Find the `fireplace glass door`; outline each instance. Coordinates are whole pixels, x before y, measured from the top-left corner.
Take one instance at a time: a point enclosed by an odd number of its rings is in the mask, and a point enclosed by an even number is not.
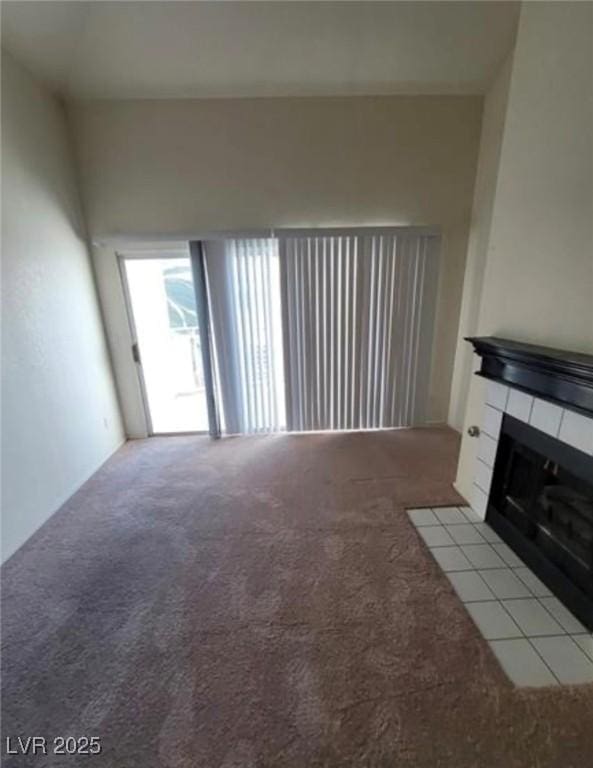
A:
[[[531,566],[552,590],[589,626],[593,617],[593,459],[524,423],[505,415],[502,427],[486,519],[500,534]]]

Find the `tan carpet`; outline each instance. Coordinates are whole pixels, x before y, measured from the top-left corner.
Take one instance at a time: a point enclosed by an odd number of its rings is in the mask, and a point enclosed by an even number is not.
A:
[[[7,758],[5,766],[228,768],[318,766],[452,768],[587,768],[593,764],[593,686],[531,690],[513,689],[404,513],[404,507],[460,502],[451,487],[459,441],[452,431],[432,429],[381,433],[239,438],[212,443],[206,438],[165,438],[129,443],[3,567],[3,735],[93,735],[102,738],[103,753],[96,757]]]

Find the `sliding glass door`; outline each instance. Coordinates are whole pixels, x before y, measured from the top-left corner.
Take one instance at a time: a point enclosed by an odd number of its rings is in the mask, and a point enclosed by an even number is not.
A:
[[[135,343],[135,357],[142,384],[151,433],[209,432],[212,436],[283,431],[356,430],[412,426],[426,424],[438,269],[438,237],[405,227],[399,230],[317,231],[285,230],[267,238],[224,238],[194,242],[172,253],[136,254],[121,261]]]
[[[200,331],[191,262],[189,255],[176,257],[123,257],[122,266],[128,295],[133,331],[135,335],[134,356],[141,377],[151,433],[207,432],[209,428],[207,404],[202,360]]]

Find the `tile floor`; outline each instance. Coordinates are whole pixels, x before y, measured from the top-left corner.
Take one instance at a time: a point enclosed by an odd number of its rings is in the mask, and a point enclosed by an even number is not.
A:
[[[469,506],[407,509],[410,519],[448,579],[509,678],[516,686],[542,686],[593,682],[593,634],[583,626],[479,516]]]

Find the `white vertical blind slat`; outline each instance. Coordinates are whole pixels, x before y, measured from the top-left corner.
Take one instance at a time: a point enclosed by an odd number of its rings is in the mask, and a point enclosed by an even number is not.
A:
[[[351,391],[352,382],[351,375],[351,320],[352,296],[351,273],[352,267],[351,238],[345,238],[344,247],[345,273],[343,299],[344,307],[344,377],[343,400],[343,428],[346,429],[350,428],[350,413]]]
[[[316,362],[317,372],[316,390],[317,394],[316,402],[317,408],[317,426],[319,429],[324,422],[324,371],[323,348],[323,322],[324,316],[322,283],[323,275],[322,270],[321,243],[319,238],[315,238],[315,314],[317,358]]]
[[[336,349],[335,336],[336,310],[335,291],[336,287],[335,274],[335,262],[334,257],[335,239],[330,237],[329,244],[329,284],[330,288],[329,307],[329,332],[328,332],[330,343],[330,380],[329,384],[330,398],[330,413],[328,423],[328,427],[332,429],[336,428],[335,410],[336,404],[335,392],[336,370]]]
[[[300,267],[300,250],[299,243],[295,241],[293,254],[294,262],[294,284],[292,288],[294,295],[294,302],[295,320],[294,331],[295,345],[297,354],[296,363],[296,378],[297,382],[296,391],[296,397],[294,405],[296,429],[303,430],[302,405],[303,382],[302,371],[302,359],[303,353],[302,346],[302,340],[303,332],[301,326],[301,315],[300,292],[302,288],[302,283]]]
[[[256,260],[258,277],[258,302],[260,303],[262,347],[260,351],[260,364],[262,367],[262,378],[264,390],[265,410],[264,428],[269,429],[274,429],[272,400],[268,372],[271,368],[270,352],[270,335],[268,330],[267,313],[268,301],[267,303],[264,287],[264,272],[265,266],[262,254],[262,242],[261,238],[258,242],[258,252]]]
[[[243,257],[246,275],[245,284],[247,296],[247,306],[255,309],[247,312],[250,335],[252,343],[248,345],[248,350],[252,379],[255,385],[250,390],[253,396],[254,412],[254,431],[258,431],[262,422],[261,403],[261,383],[259,380],[259,376],[257,356],[257,350],[259,346],[258,329],[257,304],[254,295],[253,261],[252,254],[252,242],[247,240],[244,250]]]
[[[350,341],[351,349],[350,372],[351,381],[350,392],[350,412],[349,425],[350,429],[358,429],[358,397],[360,377],[360,333],[359,329],[361,312],[360,307],[360,288],[359,283],[361,275],[360,264],[360,238],[355,238],[352,243],[351,294],[351,306]]]
[[[323,296],[322,303],[324,310],[323,346],[324,352],[324,400],[323,423],[327,427],[331,422],[331,343],[330,338],[331,318],[330,291],[329,250],[328,238],[323,238],[322,254],[323,266]]]
[[[249,425],[256,422],[256,414],[251,389],[247,384],[253,380],[253,372],[251,364],[251,356],[249,352],[249,340],[252,336],[251,323],[249,314],[247,311],[247,304],[245,294],[245,285],[247,281],[244,249],[239,243],[236,249],[237,269],[238,275],[237,286],[237,290],[239,309],[241,319],[239,324],[243,332],[243,336],[242,353],[244,361],[245,380],[244,384],[245,396],[245,412],[246,420],[244,423],[244,431],[249,431]]]

